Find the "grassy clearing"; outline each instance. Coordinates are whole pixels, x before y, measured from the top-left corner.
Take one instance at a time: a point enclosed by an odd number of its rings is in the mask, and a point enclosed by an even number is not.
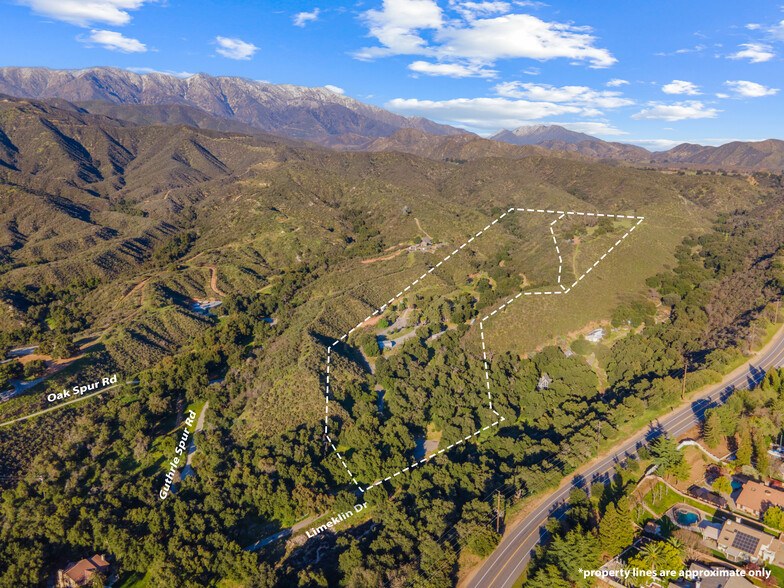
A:
[[[5,421],[17,416],[23,416],[49,407],[46,397],[47,391],[59,391],[63,389],[69,389],[74,385],[82,383],[95,381],[98,377],[109,374],[99,374],[93,369],[89,369],[94,363],[96,354],[104,349],[103,344],[99,343],[83,356],[45,380],[27,390],[22,394],[0,404],[0,420]]]
[[[512,345],[515,352],[524,353],[556,341],[557,335],[576,331],[590,324],[607,320],[619,303],[644,293],[644,280],[674,263],[673,252],[687,234],[702,231],[706,224],[703,220],[683,217],[677,206],[672,205],[641,212],[646,220],[567,295],[530,297],[509,306],[503,320],[489,320],[485,325],[485,334],[489,348],[500,352]],[[580,246],[576,269],[580,272],[585,271],[586,265],[598,258],[621,236],[621,232],[602,237]],[[565,257],[564,272],[572,264]]]
[[[120,576],[114,588],[146,588],[150,582],[149,574],[142,575],[142,574],[133,572],[135,573],[125,573]]]

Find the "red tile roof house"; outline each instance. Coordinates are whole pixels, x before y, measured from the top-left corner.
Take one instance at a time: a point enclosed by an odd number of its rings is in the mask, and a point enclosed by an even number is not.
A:
[[[740,494],[736,500],[736,505],[739,509],[749,513],[761,519],[767,509],[776,506],[784,508],[784,492],[779,490],[754,481],[747,481],[743,486]]]
[[[89,558],[73,563],[69,563],[64,570],[58,570],[56,588],[75,588],[89,585],[93,579],[95,572],[108,577],[110,570],[110,564],[106,560],[103,555],[96,554]]]

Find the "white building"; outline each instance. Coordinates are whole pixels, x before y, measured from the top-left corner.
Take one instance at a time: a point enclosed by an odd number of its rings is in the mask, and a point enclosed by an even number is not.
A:
[[[592,331],[584,337],[586,340],[593,343],[598,343],[604,338],[605,334],[605,330],[603,328],[599,328]]]

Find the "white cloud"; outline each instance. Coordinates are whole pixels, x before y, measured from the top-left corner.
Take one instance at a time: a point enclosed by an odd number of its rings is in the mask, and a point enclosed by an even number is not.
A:
[[[214,40],[219,46],[216,51],[221,55],[228,58],[238,60],[249,60],[259,48],[253,44],[243,41],[238,38],[230,38],[218,36]]]
[[[656,151],[664,151],[688,141],[684,141],[665,139],[639,139],[637,140],[627,140],[627,142]]]
[[[760,97],[773,95],[777,93],[779,89],[767,87],[761,84],[749,81],[737,80],[739,81],[726,81],[724,84],[732,90],[737,95],[745,97]]]
[[[631,83],[630,82],[626,80],[622,79],[614,78],[610,80],[606,83],[607,88],[608,87],[619,87],[623,85],[627,85]]]
[[[501,83],[495,86],[494,90],[500,95],[509,98],[525,99],[554,102],[564,102],[576,105],[583,105],[595,108],[617,108],[634,104],[633,100],[623,98],[620,92],[607,90],[597,91],[585,86],[567,86],[557,87],[547,84],[525,83],[515,81]]]
[[[691,48],[683,48],[670,52],[658,52],[654,54],[657,56],[675,56],[683,54],[693,53],[697,53],[701,52],[707,48],[707,45],[699,44]]]
[[[706,49],[706,45],[699,44],[692,48],[683,48],[675,51],[676,54],[682,54],[696,52],[700,52]]]
[[[390,55],[407,54],[428,54],[427,43],[418,33],[423,29],[440,29],[443,23],[443,15],[441,9],[434,0],[384,0],[382,10],[369,10],[363,14],[363,18],[369,29],[369,35],[376,38],[383,47],[364,48],[355,54],[358,59],[369,59]]]
[[[138,9],[148,0],[18,0],[20,4],[27,6],[37,13],[54,19],[85,27],[93,23],[102,23],[117,26],[126,24],[132,19],[128,11]]]
[[[567,129],[592,135],[615,136],[628,134],[628,133],[610,124],[603,122],[553,122],[547,124],[552,124],[562,126]]]
[[[408,69],[414,72],[432,76],[446,76],[455,78],[476,77],[491,78],[496,77],[497,71],[485,68],[480,65],[474,64],[444,63],[432,63],[424,61],[416,61],[408,65]]]
[[[481,129],[515,128],[546,117],[581,113],[581,108],[569,105],[544,102],[536,102],[521,100],[511,100],[504,98],[462,98],[439,101],[397,98],[386,103],[385,107],[393,111],[411,115],[423,116],[428,118],[457,123]]]
[[[300,27],[305,27],[307,23],[317,20],[321,11],[320,8],[315,8],[313,11],[309,12],[304,11],[296,14],[293,18],[293,25]]]
[[[345,90],[342,88],[332,85],[328,84],[323,87],[334,93],[339,94],[344,94]]]
[[[752,63],[759,63],[768,61],[775,57],[775,53],[772,52],[771,46],[760,43],[746,43],[739,46],[745,48],[729,56],[730,59],[747,59]]]
[[[695,139],[686,139],[677,140],[669,139],[627,139],[626,142],[642,146],[654,150],[667,150],[678,145],[686,143],[709,146],[719,146],[740,139],[734,138],[705,138]]]
[[[716,93],[716,97],[718,98],[725,99],[730,97],[728,94],[724,93]]]
[[[511,7],[510,2],[500,1],[488,1],[476,2],[470,1],[450,0],[449,4],[451,9],[452,8],[467,20],[472,20],[480,16],[487,16],[500,13],[506,13],[510,11]]]
[[[590,67],[599,68],[607,67],[618,61],[605,49],[594,47],[595,37],[585,32],[585,28],[561,23],[547,22],[531,15],[521,14],[510,14],[490,19],[480,19],[473,22],[469,26],[445,28],[436,35],[442,42],[440,50],[445,53],[491,63],[498,59],[529,58],[544,61],[556,58],[566,58],[571,60],[588,62]]]
[[[673,81],[662,86],[662,92],[669,94],[677,94],[698,95],[700,94],[699,87],[691,82],[680,80],[673,80]]]
[[[579,116],[586,117],[599,117],[603,115],[603,111],[596,108],[589,107],[583,109]]]
[[[722,111],[713,108],[707,108],[701,101],[685,101],[668,104],[657,102],[652,102],[648,103],[649,108],[644,109],[638,113],[634,114],[631,118],[636,119],[654,119],[672,121],[691,119],[714,118]]]
[[[89,35],[84,36],[80,35],[76,39],[89,46],[99,46],[105,49],[127,53],[137,53],[146,52],[147,48],[145,44],[136,39],[127,37],[118,32],[105,30],[91,30]]]
[[[761,25],[756,23],[750,23],[744,26],[749,30],[757,30],[761,28]]]
[[[128,67],[127,70],[135,73],[140,74],[156,73],[170,75],[181,78],[187,78],[195,75],[194,73],[185,71],[181,71],[179,72],[171,70],[166,70],[162,71],[147,67]]]
[[[768,33],[769,33],[774,37],[780,40],[784,41],[784,19],[777,24],[767,29]]]
[[[567,23],[548,22],[527,14],[506,13],[514,6],[508,2],[450,2],[451,14],[447,16],[435,0],[383,0],[382,8],[367,10],[362,17],[369,30],[369,36],[376,38],[380,45],[362,48],[353,55],[357,58],[366,60],[393,55],[423,55],[438,58],[441,63],[446,61],[485,66],[491,66],[499,59],[529,58],[542,61],[558,58],[565,58],[577,62],[584,62],[595,68],[610,66],[617,61],[607,50],[595,46],[596,38],[590,34],[588,28]]]

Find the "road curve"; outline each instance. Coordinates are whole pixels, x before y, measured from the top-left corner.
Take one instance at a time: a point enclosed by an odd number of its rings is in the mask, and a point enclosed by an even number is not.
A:
[[[753,360],[733,372],[720,384],[708,388],[687,405],[664,418],[654,422],[646,429],[628,440],[622,447],[576,475],[582,483],[578,484],[573,478],[564,483],[541,503],[538,508],[509,531],[496,549],[467,584],[470,588],[510,588],[526,567],[533,553],[533,549],[546,534],[543,525],[548,518],[564,516],[567,497],[576,485],[588,485],[597,480],[606,479],[613,471],[615,464],[629,456],[635,456],[638,445],[643,442],[647,442],[665,432],[674,437],[681,435],[690,429],[703,418],[705,410],[723,404],[735,389],[747,387],[751,383],[759,383],[769,368],[784,366],[784,328],[780,328],[778,333],[756,356]]]

